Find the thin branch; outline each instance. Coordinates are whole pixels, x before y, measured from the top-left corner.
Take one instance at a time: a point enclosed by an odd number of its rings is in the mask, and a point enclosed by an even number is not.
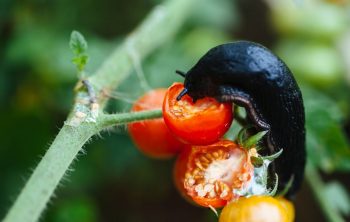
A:
[[[133,112],[129,113],[111,114],[105,114],[100,116],[100,121],[99,119],[98,124],[101,128],[105,128],[117,125],[122,124],[149,119],[158,118],[162,117],[162,110],[151,110],[149,111]]]

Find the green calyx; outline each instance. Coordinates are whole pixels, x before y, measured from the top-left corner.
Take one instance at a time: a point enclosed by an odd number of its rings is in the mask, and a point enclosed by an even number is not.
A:
[[[244,149],[248,150],[254,148],[258,151],[262,148],[260,146],[259,148],[259,143],[263,137],[267,134],[268,131],[262,131],[255,134],[249,137],[247,131],[253,127],[248,126],[241,129],[238,134],[236,140],[239,145]],[[252,156],[251,159],[252,163],[257,167],[262,165],[265,162],[263,161],[267,161],[271,162],[277,158],[282,154],[283,150],[284,149],[282,149],[277,152],[271,155],[267,156],[259,156],[261,155],[256,156]]]
[[[255,172],[256,184],[259,184],[263,186],[265,191],[260,194],[271,196],[276,196],[278,188],[279,180],[277,173],[275,176],[273,187],[267,189],[268,177],[268,168],[269,164],[279,157],[283,153],[283,148],[275,153],[267,156],[262,156],[257,153],[250,156],[251,161],[255,168]],[[268,131],[262,131],[255,134],[251,136],[248,134],[248,130],[253,127],[248,126],[241,129],[237,135],[236,140],[240,147],[247,150],[256,149],[256,152],[262,148],[259,143],[264,137]],[[286,193],[289,188],[287,189]]]
[[[254,166],[260,166],[265,162],[263,161],[267,161],[271,162],[278,158],[282,153],[283,151],[283,149],[282,149],[277,152],[271,155],[267,156],[260,156],[256,157],[252,156],[251,159],[252,162]]]
[[[238,143],[242,148],[247,149],[256,148],[258,151],[257,146],[258,142],[263,138],[268,131],[263,131],[256,133],[256,134],[249,137],[248,136],[247,130],[252,127],[245,127],[240,130],[237,136],[237,139],[236,139]]]

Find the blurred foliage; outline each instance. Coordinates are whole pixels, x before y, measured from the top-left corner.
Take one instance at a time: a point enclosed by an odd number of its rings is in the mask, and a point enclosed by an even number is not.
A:
[[[350,214],[350,197],[348,193],[344,187],[339,183],[335,181],[331,182],[329,182],[325,188],[325,196],[332,202],[332,206],[338,210],[341,214],[349,216]]]
[[[349,142],[340,124],[345,119],[340,109],[338,108],[336,103],[321,93],[305,87],[303,90],[303,96],[305,100],[306,120],[307,141],[307,145],[309,157],[313,164],[319,167],[326,172],[332,172],[336,170],[341,171],[350,171],[350,155]]]
[[[103,0],[53,1],[28,0],[22,1],[1,0],[0,5],[0,196],[0,217],[4,214],[31,172],[63,123],[73,101],[73,88],[77,79],[75,66],[71,62],[73,56],[69,48],[69,34],[76,29],[82,32],[88,41],[89,62],[84,70],[88,73],[93,73],[123,37],[135,27],[152,7],[160,1],[150,0],[146,1],[136,0],[132,2]],[[289,66],[302,87],[306,111],[307,143],[309,162],[320,169],[336,183],[328,183],[325,190],[331,201],[338,200],[337,206],[344,214],[349,212],[349,202],[346,196],[350,181],[333,175],[334,172],[350,172],[350,154],[349,135],[343,128],[350,125],[350,83],[345,79],[350,70],[345,61],[350,59],[350,55],[341,53],[342,37],[349,31],[348,5],[313,0],[300,2],[290,1],[268,0],[268,18],[252,18],[257,23],[273,27],[273,32],[265,35],[275,35],[274,50]],[[180,198],[172,183],[172,171],[173,161],[159,161],[148,159],[135,149],[124,128],[120,128],[104,133],[85,147],[88,155],[80,155],[78,163],[73,164],[74,171],[68,173],[44,216],[45,221],[217,221],[213,213],[205,209],[194,207]],[[255,40],[254,36],[239,35],[243,30],[255,28],[241,25],[244,21],[239,7],[250,1],[240,0],[233,1],[225,0],[213,1],[205,0],[199,4],[181,32],[177,36],[143,62],[143,70],[151,87],[168,87],[172,82],[183,80],[173,72],[177,69],[186,71],[210,48],[218,44],[243,38]],[[132,74],[114,94],[108,110],[112,112],[128,111],[132,102],[143,92],[136,74]],[[316,221],[306,215],[297,215],[300,221]],[[233,124],[232,132],[237,132],[237,125]],[[254,17],[254,10],[249,15]]]
[[[280,42],[276,50],[294,72],[297,78],[301,81],[319,88],[328,88],[332,87],[341,81],[344,72],[344,68],[341,60],[341,56],[334,47],[334,45],[324,44],[313,40],[295,39],[286,39]],[[320,61],[325,61],[321,63]]]
[[[331,41],[343,34],[343,32],[347,29],[349,22],[347,12],[347,8],[339,5],[325,3],[318,0],[307,0],[302,1],[298,4],[292,1],[285,1],[271,0],[273,10],[272,21],[277,31],[285,37],[289,37],[292,35],[297,35],[298,37],[312,39],[317,39],[317,41],[325,41],[323,42]]]

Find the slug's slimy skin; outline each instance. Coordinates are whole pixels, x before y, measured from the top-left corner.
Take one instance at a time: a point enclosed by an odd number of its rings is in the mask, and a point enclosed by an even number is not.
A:
[[[184,82],[185,90],[179,95],[178,100],[186,93],[195,100],[208,96],[216,98],[219,102],[232,102],[246,109],[250,122],[255,125],[257,131],[268,130],[267,134],[264,138],[265,145],[271,154],[283,149],[283,154],[272,163],[272,170],[278,174],[279,178],[279,191],[283,190],[287,183],[293,178],[293,183],[287,195],[292,196],[299,188],[303,178],[306,154],[305,147],[305,117],[302,96],[299,88],[291,72],[283,61],[266,48],[256,43],[244,41],[240,41],[217,46],[211,49],[199,60],[197,64],[186,73]]]

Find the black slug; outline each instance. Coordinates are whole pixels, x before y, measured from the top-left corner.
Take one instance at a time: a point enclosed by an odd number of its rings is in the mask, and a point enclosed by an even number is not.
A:
[[[219,102],[232,102],[245,108],[248,115],[248,120],[255,126],[256,131],[269,130],[264,139],[264,145],[269,148],[267,152],[271,154],[283,149],[282,155],[272,163],[272,171],[277,173],[279,177],[279,191],[283,190],[289,181],[293,178],[293,183],[287,195],[290,198],[300,187],[303,177],[306,159],[305,142],[305,117],[302,96],[301,92],[291,72],[284,62],[266,48],[256,43],[245,41],[236,42],[220,45],[211,49],[186,73],[181,73],[185,78],[184,84],[186,89],[178,96],[179,100],[183,95],[188,94],[194,101],[203,97],[208,96],[216,98]]]

